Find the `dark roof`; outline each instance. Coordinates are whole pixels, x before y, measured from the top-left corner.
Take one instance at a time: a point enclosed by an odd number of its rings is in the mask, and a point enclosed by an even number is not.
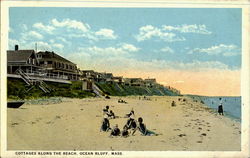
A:
[[[7,60],[8,62],[17,61],[21,61],[26,62],[28,59],[32,54],[33,52],[34,54],[34,50],[17,50],[19,51],[12,50],[8,50],[7,53]]]
[[[43,58],[47,59],[45,58],[49,59],[54,58],[60,61],[65,62],[67,62],[75,65],[77,65],[72,62],[68,60],[53,52],[46,51],[44,52],[41,51],[36,54],[41,54],[43,55],[42,59]]]
[[[94,73],[94,70],[80,70],[83,72],[90,72]]]

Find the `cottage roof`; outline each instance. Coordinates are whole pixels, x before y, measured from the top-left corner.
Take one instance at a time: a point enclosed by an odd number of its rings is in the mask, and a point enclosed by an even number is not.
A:
[[[43,59],[52,59],[53,58],[58,60],[62,62],[65,62],[70,63],[75,65],[77,65],[72,62],[68,60],[63,57],[62,57],[59,55],[53,52],[46,51],[44,52],[41,51],[36,54],[41,54]]]
[[[10,62],[26,62],[28,59],[32,54],[33,53],[36,51],[32,50],[16,50],[18,51],[12,50],[8,50],[7,53],[7,61]]]
[[[89,72],[94,73],[94,70],[80,70],[83,72]]]
[[[149,78],[144,80],[146,82],[156,82],[156,79],[154,78]]]

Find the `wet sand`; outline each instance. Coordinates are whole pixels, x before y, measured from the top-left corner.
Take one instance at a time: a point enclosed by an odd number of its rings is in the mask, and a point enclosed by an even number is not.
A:
[[[117,102],[120,97],[111,97],[111,99],[94,98],[78,99],[73,99],[63,98],[61,102],[45,103],[41,102],[36,104],[25,104],[18,109],[12,109],[8,108],[7,112],[8,126],[7,146],[8,150],[102,150],[117,150],[136,151],[140,150],[157,151],[174,151],[178,150],[197,151],[203,150],[208,151],[240,151],[240,140],[241,134],[240,123],[223,116],[218,115],[214,111],[195,101],[187,97],[153,96],[148,100],[139,100],[139,96],[132,96],[130,97],[121,97],[128,103],[126,104]],[[102,110],[107,104],[113,112],[122,118],[113,119],[110,120],[111,127],[117,123],[120,129],[125,125],[127,118],[123,118],[133,108],[135,112],[135,118],[142,117],[148,129],[160,135],[157,136],[142,136],[138,130],[134,136],[130,136],[126,138],[118,137],[109,137],[110,133],[100,132],[100,128],[102,119]],[[177,106],[172,107],[170,103],[174,100]],[[185,98],[187,101],[178,101],[179,98]]]

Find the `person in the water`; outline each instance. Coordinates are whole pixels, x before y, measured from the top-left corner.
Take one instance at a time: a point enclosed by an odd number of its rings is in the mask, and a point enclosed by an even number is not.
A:
[[[222,98],[219,98],[220,102],[219,106],[218,107],[218,111],[219,115],[224,115],[223,112]]]

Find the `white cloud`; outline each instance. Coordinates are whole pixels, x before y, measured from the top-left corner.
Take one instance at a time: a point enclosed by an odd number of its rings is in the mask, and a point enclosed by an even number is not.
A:
[[[26,29],[23,29],[25,33],[21,33],[23,34],[22,40],[28,40],[32,36],[36,37],[38,39],[42,39],[44,34],[45,38],[47,34],[52,35],[55,37],[53,38],[60,40],[65,43],[69,45],[70,43],[68,39],[72,40],[72,38],[82,38],[89,39],[88,43],[89,42],[92,42],[101,40],[105,39],[112,40],[117,39],[118,36],[115,33],[112,29],[102,28],[97,31],[91,29],[90,25],[86,23],[79,21],[70,19],[66,19],[58,20],[54,18],[49,21],[48,24],[40,23],[42,22],[35,23],[31,26],[38,32],[32,31],[31,30],[28,34],[27,32],[27,27],[25,24],[21,25],[22,27]]]
[[[8,49],[10,50],[14,50],[14,46],[16,45],[20,45],[20,42],[14,39],[9,39],[8,42]]]
[[[140,48],[138,48],[131,44],[124,43],[124,45],[123,43],[121,48],[124,50],[126,50],[130,52],[135,52],[140,50]]]
[[[166,70],[180,70],[187,71],[185,70],[194,71],[220,70],[228,70],[229,66],[221,62],[217,61],[202,61],[194,60],[190,62],[168,61],[159,59],[150,60],[146,61],[134,58],[130,56],[128,50],[121,46],[119,47],[110,47],[104,48],[94,47],[82,48],[76,53],[69,54],[68,58],[78,64],[81,68],[86,69],[86,68],[97,69],[103,71],[111,71],[113,72],[117,70],[122,71],[131,71],[136,70],[148,72]],[[132,52],[132,49],[129,51]]]
[[[40,50],[46,51],[44,50],[52,51],[52,49],[51,45],[45,42],[40,41],[38,42],[34,42],[31,44],[35,45],[33,44],[37,43],[37,47],[39,51]],[[30,48],[32,48],[31,46]]]
[[[22,24],[21,27],[23,31],[27,31],[28,29],[27,25],[26,24]]]
[[[43,39],[43,35],[42,35],[39,33],[35,31],[28,31],[30,32],[21,33],[22,39],[23,40],[28,40],[39,39],[39,40]]]
[[[34,28],[39,29],[46,32],[50,34],[52,34],[53,30],[55,30],[55,28],[54,27],[49,25],[45,25],[41,23],[37,23],[33,24],[33,26]]]
[[[55,40],[54,39],[50,39],[49,42],[51,43],[55,43]]]
[[[173,54],[174,52],[174,50],[169,47],[165,47],[159,50],[162,52]]]
[[[130,51],[131,52],[135,52],[139,50],[140,49],[131,44],[127,44],[125,43],[123,44],[122,44],[117,47],[110,47],[102,48],[95,46],[91,47],[87,47],[79,48],[79,51],[83,53],[87,53],[93,56],[96,56],[102,58],[105,56],[109,55],[110,57],[110,55],[115,56],[128,55]]]
[[[139,30],[139,34],[134,37],[138,40],[136,41],[141,41],[148,40],[154,37],[156,37],[168,42],[180,41],[184,41],[185,39],[185,38],[181,36],[177,36],[174,32],[187,33],[207,34],[211,34],[213,32],[208,31],[206,27],[206,25],[195,25],[197,24],[189,25],[184,24],[182,25],[172,26],[168,25],[164,25],[160,28],[150,25],[142,26]]]
[[[51,21],[53,25],[53,26],[58,27],[65,27],[69,29],[77,29],[83,32],[85,32],[89,31],[90,27],[89,25],[79,21],[68,19],[64,19],[61,21],[56,20],[58,19],[52,19]]]
[[[184,37],[179,37],[175,34],[171,32],[167,32],[162,29],[155,27],[151,25],[147,25],[142,27],[139,29],[139,34],[134,37],[138,40],[136,41],[141,41],[148,40],[154,37],[159,38],[167,42],[182,41],[186,40],[185,39]]]
[[[198,25],[194,24],[192,25],[188,25],[184,24],[184,25],[173,26],[167,25],[163,25],[163,30],[172,31],[178,31],[182,33],[191,33],[206,34],[210,34],[213,32],[208,31],[206,27],[206,25]]]
[[[61,37],[57,37],[58,40],[60,40],[65,43],[69,43],[68,42],[65,38]]]
[[[205,53],[209,55],[218,55],[229,56],[233,56],[240,55],[241,53],[240,48],[237,46],[232,44],[230,45],[221,44],[219,45],[213,46],[209,48],[196,48],[192,50],[189,51],[188,54],[199,53]]]
[[[54,43],[52,46],[59,49],[63,49],[64,47],[64,45],[58,43]]]
[[[118,36],[114,35],[114,31],[110,29],[106,29],[105,28],[101,29],[99,31],[95,32],[95,35],[103,37],[109,39],[116,39],[117,37]]]

